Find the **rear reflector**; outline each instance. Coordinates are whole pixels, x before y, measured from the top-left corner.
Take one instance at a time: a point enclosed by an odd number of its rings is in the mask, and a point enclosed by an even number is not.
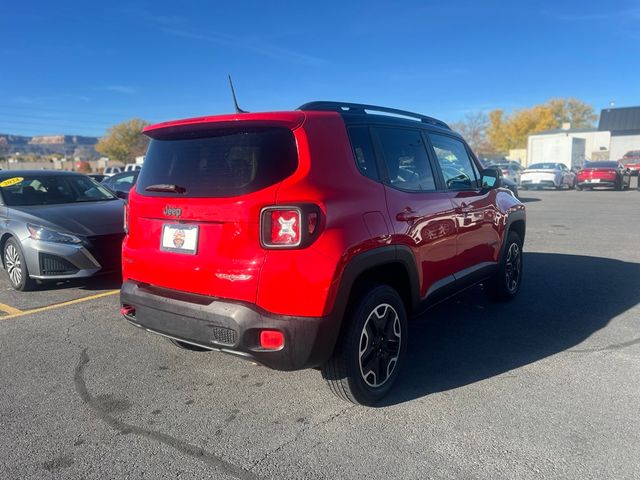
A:
[[[124,317],[135,317],[135,311],[136,313],[135,307],[127,305],[123,305],[120,311],[121,313]]]
[[[275,330],[262,330],[260,333],[260,344],[262,348],[270,350],[276,350],[282,348],[284,344],[284,336],[282,332]]]

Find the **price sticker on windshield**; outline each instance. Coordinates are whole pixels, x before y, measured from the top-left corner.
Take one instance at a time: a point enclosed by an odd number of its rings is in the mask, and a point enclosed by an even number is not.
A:
[[[0,182],[0,187],[4,188],[5,187],[9,187],[20,183],[25,179],[22,177],[13,177]]]

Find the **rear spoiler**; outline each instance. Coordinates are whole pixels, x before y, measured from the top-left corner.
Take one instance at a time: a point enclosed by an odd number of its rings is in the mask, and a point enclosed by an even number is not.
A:
[[[144,128],[143,133],[147,136],[153,138],[161,138],[175,134],[186,132],[209,130],[222,128],[253,127],[271,127],[276,126],[288,128],[292,130],[299,127],[303,124],[306,117],[306,113],[299,111],[293,112],[251,113],[211,116],[206,116],[172,121],[155,124]]]

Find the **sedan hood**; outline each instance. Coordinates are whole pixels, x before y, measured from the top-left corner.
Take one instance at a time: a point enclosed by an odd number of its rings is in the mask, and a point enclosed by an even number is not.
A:
[[[82,236],[106,235],[111,234],[124,233],[123,224],[123,210],[124,202],[120,200],[109,200],[109,201],[48,205],[9,207],[9,214],[12,219],[18,220],[57,230]]]

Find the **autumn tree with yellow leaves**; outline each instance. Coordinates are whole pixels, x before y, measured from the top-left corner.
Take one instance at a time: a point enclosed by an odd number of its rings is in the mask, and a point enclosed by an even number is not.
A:
[[[101,138],[95,148],[99,152],[114,160],[124,163],[133,163],[136,157],[145,154],[148,143],[148,138],[143,135],[141,130],[150,123],[138,118],[135,118],[110,127],[105,136]]]
[[[503,110],[497,109],[490,112],[488,116],[488,124],[486,128],[487,137],[492,148],[498,152],[507,152],[511,149],[526,147],[528,135],[548,130],[561,128],[564,122],[571,123],[571,128],[587,128],[592,127],[597,117],[592,106],[571,97],[569,99],[551,99],[544,104],[534,106],[530,108],[517,110],[506,116]]]

